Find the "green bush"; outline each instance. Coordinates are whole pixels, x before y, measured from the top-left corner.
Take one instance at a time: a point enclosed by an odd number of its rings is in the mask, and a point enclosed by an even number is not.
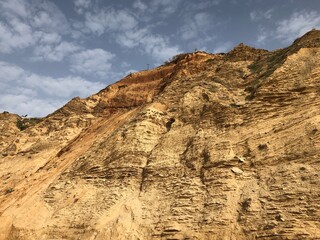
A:
[[[35,125],[41,121],[41,118],[21,118],[23,119],[18,119],[16,123],[17,128],[21,131],[22,131],[30,127],[31,126]]]
[[[208,59],[204,62],[208,63],[212,63],[215,62],[215,59],[213,58],[209,58],[211,59]]]
[[[20,131],[22,131],[26,129],[27,127],[28,129],[28,127],[23,120],[19,119],[18,121],[17,119],[16,125]]]

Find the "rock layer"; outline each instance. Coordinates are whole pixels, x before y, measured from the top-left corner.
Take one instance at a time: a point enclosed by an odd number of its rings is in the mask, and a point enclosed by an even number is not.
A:
[[[6,127],[0,129],[8,136],[0,144],[0,176],[2,184],[0,188],[0,239],[276,239],[320,239],[320,192],[319,188],[320,152],[320,33],[315,29],[294,42],[290,47],[271,52],[240,45],[227,54],[211,54],[200,52],[179,55],[173,61],[154,69],[132,74],[96,94],[85,99],[75,98],[62,108],[23,131]],[[0,117],[1,124],[8,119]]]

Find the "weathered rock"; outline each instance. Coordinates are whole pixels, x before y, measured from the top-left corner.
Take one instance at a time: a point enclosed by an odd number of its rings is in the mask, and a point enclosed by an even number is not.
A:
[[[240,45],[228,54],[209,54],[201,52],[180,55],[167,64],[151,70],[131,74],[122,80],[85,99],[75,98],[60,109],[21,132],[15,125],[20,116],[0,114],[0,126],[2,137],[0,143],[0,239],[318,239],[320,235],[320,161],[320,97],[320,64],[319,31],[311,31],[288,48],[270,52]]]
[[[231,167],[231,171],[237,175],[241,175],[243,173],[243,169],[242,171],[241,169],[237,167],[233,167],[232,169]]]

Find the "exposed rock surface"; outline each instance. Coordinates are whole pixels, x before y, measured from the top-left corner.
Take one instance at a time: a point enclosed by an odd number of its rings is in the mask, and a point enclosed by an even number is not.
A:
[[[290,47],[272,52],[250,48],[241,44],[227,54],[211,54],[200,52],[181,55],[172,62],[155,69],[132,74],[94,95],[85,99],[75,98],[62,108],[23,131],[19,131],[15,124],[21,117],[7,113],[0,115],[1,140],[0,145],[0,239],[272,239],[320,239],[320,31],[314,30],[294,42]]]

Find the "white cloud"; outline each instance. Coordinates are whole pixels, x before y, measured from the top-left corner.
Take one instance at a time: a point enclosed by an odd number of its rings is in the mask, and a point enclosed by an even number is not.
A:
[[[32,27],[42,30],[47,31],[60,33],[67,34],[69,30],[70,26],[68,21],[64,14],[61,11],[53,2],[47,1],[43,1],[39,2],[38,0],[37,4],[35,1],[30,7],[32,13],[33,14],[28,17],[32,18],[30,20]]]
[[[131,64],[127,62],[123,61],[125,62],[122,62],[120,66],[122,67],[120,68],[124,68],[127,69],[132,66],[131,65]]]
[[[24,84],[33,88],[38,92],[43,92],[47,96],[59,99],[59,98],[68,99],[72,97],[77,95],[86,96],[100,90],[104,87],[100,82],[91,82],[79,77],[69,76],[61,78],[54,78],[46,76],[43,76],[35,74],[31,74],[25,78]]]
[[[73,24],[79,30],[86,34],[90,33],[94,33],[99,36],[106,33],[110,36],[115,38],[117,43],[126,48],[131,48],[139,46],[142,52],[152,56],[152,57],[158,61],[166,60],[176,54],[180,52],[178,46],[169,46],[169,39],[151,32],[151,27],[145,28],[140,28],[139,23],[140,19],[136,18],[137,15],[125,9],[118,10],[113,8],[98,8],[95,6],[82,13],[84,17],[84,24],[78,22]],[[140,0],[136,0],[131,6],[138,11],[148,11],[149,14],[154,11],[158,10],[162,13],[169,14],[175,12],[181,0],[153,0],[147,4]],[[87,68],[76,67],[82,65],[80,58],[76,63],[75,58],[73,58],[71,70],[75,72],[89,73]],[[106,76],[106,71],[92,70],[90,73],[96,73],[102,76]],[[107,65],[103,65],[105,69],[109,70]],[[95,66],[100,67],[91,63],[93,69]],[[203,21],[200,17],[199,21]]]
[[[143,28],[134,30],[130,31],[127,31],[122,33],[117,36],[117,42],[121,45],[128,48],[132,48],[137,46],[141,44],[143,42],[143,38],[144,38],[148,35],[150,30],[146,28]]]
[[[16,94],[5,94],[0,96],[0,112],[7,111],[18,114],[23,115],[27,114],[28,116],[37,117],[41,117],[45,116],[54,111],[65,104],[66,102],[52,99],[44,101],[43,99],[39,98],[35,98],[28,95]]]
[[[133,4],[133,6],[132,4],[133,8],[137,9],[143,12],[148,9],[148,6],[140,0],[136,0]]]
[[[69,25],[68,21],[65,16],[57,6],[53,2],[46,0],[22,1],[24,0],[1,0],[0,5],[0,9],[3,13],[4,18],[2,19],[8,22],[12,22],[14,20],[20,20],[25,24],[32,28],[36,28],[42,30],[61,33],[62,32],[66,33],[69,29]]]
[[[300,12],[295,12],[291,15],[289,19],[282,20],[277,23],[276,34],[276,38],[281,39],[284,43],[288,43],[292,41],[296,38],[302,35],[313,28],[320,28],[320,15],[318,12],[314,11],[306,12],[307,11],[302,11]]]
[[[45,0],[41,1],[4,0],[2,0],[0,4],[0,10],[3,14],[0,18],[0,52],[4,53],[8,53],[36,45],[40,42],[42,45],[43,43],[50,44],[61,41],[61,34],[68,34],[69,24],[64,15],[54,3]]]
[[[130,69],[126,71],[125,72],[125,76],[126,76],[130,74],[138,72],[138,70],[134,69]]]
[[[266,40],[266,39],[270,37],[270,33],[265,29],[261,27],[259,27],[258,32],[257,40],[256,41],[258,45],[264,45]]]
[[[135,13],[139,15],[146,21],[147,20],[151,18],[149,17],[157,13],[157,16],[164,18],[172,14],[177,12],[177,11],[181,5],[182,0],[151,0],[149,1],[135,0],[132,5],[136,12]]]
[[[15,18],[6,24],[6,23],[0,21],[0,52],[5,53],[9,53],[13,51],[15,49],[19,49],[27,47],[33,45],[35,42],[33,35],[32,28],[18,19],[16,18]]]
[[[71,63],[70,70],[73,72],[87,74],[91,74],[96,75],[100,77],[104,77],[107,76],[107,75],[110,70],[112,65],[110,62],[114,57],[114,55],[102,49],[92,49],[90,50],[85,50],[78,53],[75,53],[71,58]]]
[[[250,19],[253,21],[257,21],[265,19],[271,19],[272,17],[272,15],[274,11],[274,9],[270,9],[266,11],[257,10],[253,10],[255,11],[250,12]]]
[[[15,15],[19,16],[24,18],[27,17],[27,8],[24,0],[2,0],[0,3],[0,10],[1,8],[4,14]]]
[[[232,42],[227,42],[218,44],[217,45],[213,50],[212,52],[215,53],[225,53],[229,51],[232,47],[233,46]]]
[[[81,48],[81,47],[73,43],[67,42],[62,42],[56,45],[51,45],[49,44],[36,46],[34,49],[34,55],[35,55],[32,59],[32,60],[37,61],[41,61],[43,60],[60,62],[61,61],[66,57],[73,53],[78,52]]]
[[[159,35],[149,35],[140,40],[145,49],[145,52],[150,55],[156,60],[159,62],[166,60],[181,52],[177,46],[171,46],[168,44],[168,40],[163,37]]]
[[[27,114],[31,116],[43,116],[53,111],[68,101],[73,97],[78,96],[85,97],[96,92],[106,86],[100,82],[93,82],[79,77],[69,76],[58,78],[40,75],[29,72],[15,65],[5,62],[0,62],[0,84],[1,88],[0,103],[0,111],[8,111],[20,114]]]
[[[186,2],[185,6],[184,7],[183,11],[189,14],[190,14],[191,11],[193,13],[199,11],[203,11],[209,8],[216,6],[220,4],[221,0],[201,0],[203,1],[190,2]]]
[[[76,7],[81,8],[89,8],[89,7],[91,4],[90,0],[75,0],[74,3]]]
[[[92,32],[98,35],[102,35],[104,33],[109,30],[114,31],[125,31],[130,30],[137,26],[138,23],[134,16],[133,16],[128,12],[125,10],[103,9],[98,10],[100,11],[94,12],[86,12],[85,15],[85,26]]]
[[[201,12],[196,14],[195,13],[194,20],[197,26],[201,27],[205,27],[206,28],[210,26],[212,24],[213,20],[211,17],[211,15],[205,12]]]
[[[62,38],[59,34],[55,32],[51,32],[49,33],[41,31],[38,31],[34,33],[34,35],[38,40],[41,44],[56,44],[60,42]]]
[[[90,0],[74,0],[75,10],[78,14],[82,14],[88,9],[91,7],[92,3]]]
[[[0,81],[6,82],[15,81],[20,79],[24,77],[25,73],[23,69],[15,65],[0,61]]]
[[[156,12],[162,14],[163,14],[166,16],[175,13],[178,9],[181,2],[181,0],[152,0],[150,4],[150,8],[152,12]]]
[[[122,33],[117,36],[117,41],[119,44],[128,48],[131,48],[139,46],[142,52],[149,55],[159,63],[170,58],[175,55],[181,52],[178,46],[171,46],[168,39],[160,35],[154,34],[151,33],[150,29],[145,28],[143,29],[139,29]]]
[[[220,23],[214,20],[214,16],[206,12],[202,12],[194,13],[190,12],[184,16],[185,22],[182,26],[180,30],[178,31],[177,35],[187,42],[190,47],[198,49],[206,50],[208,43],[212,43],[216,36],[212,35],[214,28],[220,24]]]
[[[198,38],[200,33],[206,33],[209,28],[214,26],[213,22],[214,22],[210,14],[203,12],[201,12],[196,14],[192,17],[188,16],[186,20],[186,23],[182,26],[181,31],[181,35],[182,39],[187,40],[193,39],[194,38]]]

